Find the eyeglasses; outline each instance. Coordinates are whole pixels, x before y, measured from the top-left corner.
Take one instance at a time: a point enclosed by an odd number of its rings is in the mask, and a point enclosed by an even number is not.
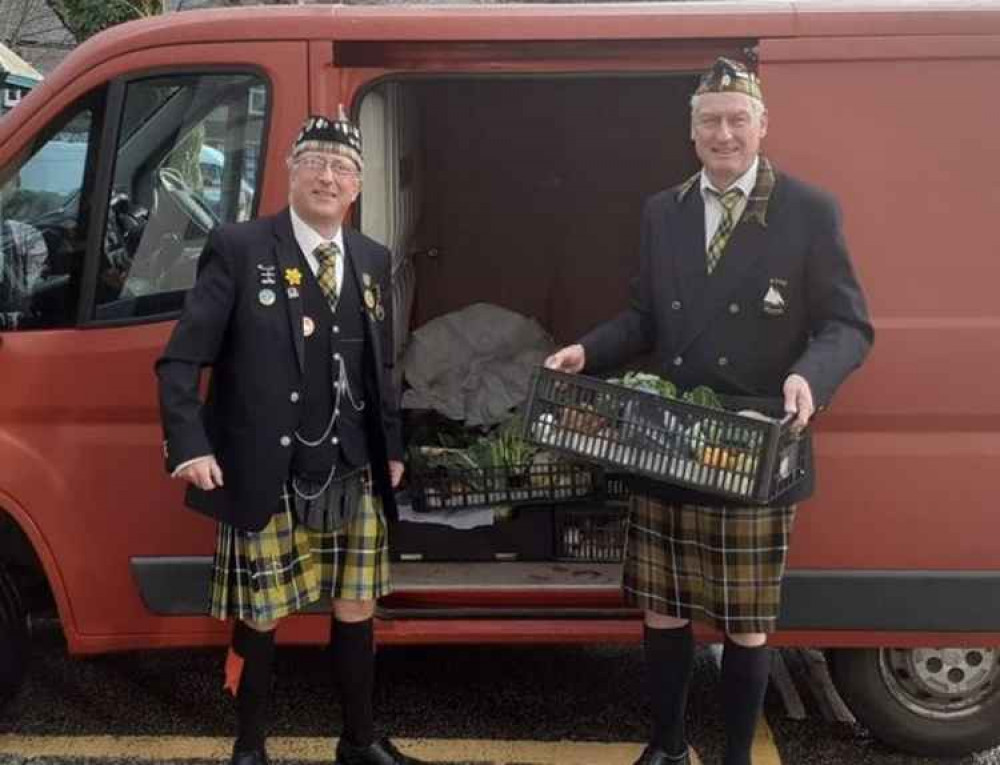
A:
[[[329,169],[336,177],[347,179],[360,177],[360,173],[353,163],[334,157],[329,158],[318,155],[308,154],[294,159],[296,164],[309,171],[317,174]]]

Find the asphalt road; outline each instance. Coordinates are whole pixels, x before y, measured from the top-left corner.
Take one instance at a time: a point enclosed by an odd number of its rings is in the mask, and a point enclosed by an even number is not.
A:
[[[376,704],[381,725],[435,762],[485,762],[554,763],[630,764],[646,734],[646,714],[640,686],[640,650],[620,647],[461,647],[383,648],[379,654]],[[225,758],[233,726],[232,706],[221,690],[221,651],[151,652],[69,660],[60,645],[51,645],[34,660],[25,690],[0,712],[0,763],[92,763],[108,765],[150,761],[217,762]],[[762,734],[774,732],[756,756],[755,765],[939,765],[944,762],[895,753],[873,740],[861,726],[824,720],[802,676],[794,678],[806,707],[806,720],[790,720],[778,692],[770,691]],[[337,732],[339,714],[322,650],[284,647],[278,655],[272,756],[278,761],[332,761],[332,737]],[[717,693],[719,672],[709,651],[701,650],[689,706],[689,737],[703,764],[715,765],[720,761],[722,734]],[[956,765],[1000,765],[1000,751],[952,762]],[[498,742],[524,742],[501,756]]]

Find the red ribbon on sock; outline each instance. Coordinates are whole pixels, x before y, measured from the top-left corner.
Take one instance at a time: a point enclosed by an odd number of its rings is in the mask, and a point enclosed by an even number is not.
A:
[[[230,648],[227,655],[224,671],[225,675],[224,686],[224,691],[228,691],[235,697],[237,693],[244,665],[244,658]]]

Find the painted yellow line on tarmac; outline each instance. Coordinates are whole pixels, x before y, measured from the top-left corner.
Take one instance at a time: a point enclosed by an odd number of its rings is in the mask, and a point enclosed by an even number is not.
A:
[[[756,765],[781,765],[780,755],[777,749],[773,734],[767,722],[762,718],[756,729],[752,749],[752,762]]]
[[[395,743],[409,755],[439,762],[519,763],[526,765],[603,765],[633,763],[643,748],[641,742],[603,743],[566,741],[551,742],[512,740],[491,741],[468,739],[396,739]],[[227,760],[231,754],[232,739],[217,737],[146,736],[23,736],[0,734],[0,756],[10,755],[22,758],[131,759],[142,761],[161,761],[194,759]],[[330,762],[333,750],[332,739],[323,737],[273,737],[268,740],[268,752],[271,759],[294,760],[305,762]],[[756,732],[753,748],[753,765],[781,765],[770,728],[763,721]],[[702,765],[696,754],[692,759],[692,765]]]

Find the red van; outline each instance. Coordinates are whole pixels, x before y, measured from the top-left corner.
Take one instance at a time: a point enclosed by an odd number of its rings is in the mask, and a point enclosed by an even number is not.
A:
[[[11,694],[26,666],[29,617],[54,611],[73,654],[226,643],[227,627],[205,616],[213,527],[182,506],[182,488],[164,474],[152,366],[176,318],[207,232],[215,223],[275,212],[286,200],[284,154],[305,114],[348,107],[365,132],[367,162],[356,224],[395,252],[398,354],[415,327],[476,302],[493,303],[534,318],[558,341],[569,341],[622,307],[637,260],[640,200],[698,167],[689,142],[689,99],[697,74],[718,56],[757,50],[771,118],[766,150],[777,164],[836,193],[844,208],[847,236],[879,330],[875,353],[815,426],[819,492],[798,515],[778,643],[828,648],[835,682],[851,708],[876,734],[898,747],[937,755],[980,749],[1000,742],[1000,519],[992,479],[1000,470],[1000,313],[994,287],[1000,275],[992,226],[1000,209],[1000,146],[991,133],[1000,122],[1000,11],[980,2],[785,2],[461,7],[281,7],[179,13],[115,28],[83,45],[0,123],[0,684]],[[620,550],[611,542],[597,554],[565,541],[620,525],[622,502],[517,507],[490,526],[467,530],[401,520],[392,530],[397,591],[380,605],[378,638],[392,643],[637,641],[641,623],[618,598]],[[303,614],[281,628],[286,642],[320,641],[325,620]],[[54,156],[67,158],[56,178],[34,166]],[[204,146],[219,160],[204,179]]]

